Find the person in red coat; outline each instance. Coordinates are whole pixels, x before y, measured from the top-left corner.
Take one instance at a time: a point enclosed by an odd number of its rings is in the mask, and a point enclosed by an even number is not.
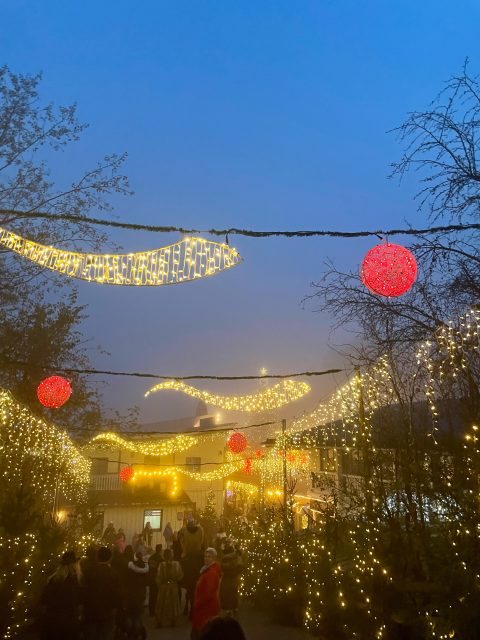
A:
[[[199,636],[201,630],[207,623],[211,619],[219,615],[220,611],[219,592],[219,588],[221,573],[220,565],[216,562],[217,554],[216,550],[212,547],[205,549],[204,558],[205,563],[200,572],[200,575],[196,583],[193,606],[191,616],[192,627],[191,640],[196,640]]]

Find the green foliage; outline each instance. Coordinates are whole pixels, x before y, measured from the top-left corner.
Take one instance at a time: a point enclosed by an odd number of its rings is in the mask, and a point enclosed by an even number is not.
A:
[[[206,497],[206,504],[204,509],[198,511],[198,519],[204,531],[205,541],[210,547],[212,544],[213,538],[219,526],[219,520],[216,509],[216,496],[214,491],[210,487]]]
[[[277,621],[286,624],[301,625],[303,621],[303,613],[306,595],[302,551],[299,546],[297,537],[282,510],[269,509],[252,524],[241,524],[233,534],[238,539],[246,559],[245,568],[242,577],[242,592],[254,602],[257,607],[267,609]]]

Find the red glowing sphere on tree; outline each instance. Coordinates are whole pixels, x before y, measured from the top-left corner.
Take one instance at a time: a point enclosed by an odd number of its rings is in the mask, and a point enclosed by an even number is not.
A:
[[[51,408],[58,408],[65,404],[71,396],[72,390],[69,381],[59,376],[52,376],[45,379],[37,386],[37,396],[42,405]]]
[[[240,453],[247,448],[247,439],[244,433],[236,432],[230,435],[228,439],[227,444],[229,448],[232,453]]]
[[[417,264],[414,256],[409,250],[402,246],[394,244],[385,243],[376,246],[369,250],[362,263],[361,270],[361,277],[364,284],[369,290],[376,294],[387,297],[397,297],[406,293],[412,286],[415,281],[417,273]]]
[[[122,482],[127,482],[133,478],[134,472],[133,468],[129,466],[127,466],[122,468],[119,472],[119,477]]]

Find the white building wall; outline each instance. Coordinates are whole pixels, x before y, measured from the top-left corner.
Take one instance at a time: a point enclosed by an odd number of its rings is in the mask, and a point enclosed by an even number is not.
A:
[[[162,516],[161,531],[155,531],[153,535],[152,545],[160,543],[165,546],[165,541],[163,537],[163,531],[167,522],[170,522],[173,530],[177,531],[181,528],[183,521],[183,514],[181,506],[167,506],[152,503],[151,505],[133,506],[99,506],[99,512],[103,511],[104,517],[104,529],[109,522],[113,522],[116,529],[123,528],[126,536],[126,543],[131,544],[134,533],[141,533],[144,521],[144,511],[148,509],[162,509]],[[182,520],[177,520],[177,513],[182,513]]]

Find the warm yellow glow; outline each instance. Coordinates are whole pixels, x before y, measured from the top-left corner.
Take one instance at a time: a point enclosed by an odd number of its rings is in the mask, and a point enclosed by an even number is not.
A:
[[[433,426],[431,434],[434,440],[437,428],[438,414],[437,400],[447,395],[455,385],[461,384],[462,380],[474,376],[470,360],[471,354],[480,351],[480,310],[475,308],[468,311],[455,322],[451,320],[437,329],[433,338],[420,345],[417,354],[417,362],[422,365],[426,373],[425,394],[433,419]],[[448,393],[446,387],[450,387]]]
[[[259,487],[255,484],[242,482],[240,481],[232,480],[227,483],[227,488],[236,491],[251,495],[257,495],[259,491]]]
[[[3,390],[0,394],[0,466],[4,475],[12,485],[24,482],[23,474],[28,473],[31,485],[42,492],[46,502],[52,502],[56,487],[69,499],[80,500],[85,498],[88,485],[91,463],[81,454],[67,434],[48,422],[33,415],[29,409],[16,402],[10,393]]]
[[[327,400],[319,404],[313,411],[294,420],[287,429],[288,435],[306,431],[319,426],[324,430],[338,435],[338,427],[334,424],[341,420],[344,435],[339,443],[343,446],[354,445],[358,430],[358,408],[361,389],[363,394],[366,412],[371,412],[380,407],[388,404],[392,396],[392,388],[388,361],[386,357],[382,357],[374,365],[362,372],[360,371],[332,394]]]
[[[117,285],[156,286],[180,283],[213,275],[239,264],[243,260],[236,250],[223,243],[219,243],[195,237],[187,237],[176,243],[153,250],[124,254],[90,254],[74,252],[46,246],[26,239],[0,227],[0,244],[39,265],[67,276],[97,283]]]
[[[145,397],[157,391],[164,390],[173,390],[182,392],[190,396],[203,400],[208,404],[228,410],[252,412],[259,412],[278,408],[299,399],[309,392],[311,388],[307,383],[285,380],[271,387],[251,395],[239,396],[219,396],[206,391],[202,391],[177,380],[170,380],[154,386],[145,393]]]
[[[154,471],[135,470],[132,480],[136,480],[143,477],[158,477],[171,475],[174,480],[174,491],[177,487],[177,474],[182,474],[193,479],[201,481],[210,481],[224,478],[239,470],[242,465],[242,461],[238,461],[236,462],[228,462],[217,466],[214,470],[208,471],[193,472],[186,469],[185,466],[166,467],[165,469]]]
[[[98,435],[91,439],[87,447],[95,443],[102,443],[108,445],[113,445],[132,452],[146,455],[163,456],[188,450],[198,442],[198,438],[193,436],[183,435],[179,435],[171,438],[153,441],[145,441],[135,442],[129,441],[112,432],[107,432]]]

